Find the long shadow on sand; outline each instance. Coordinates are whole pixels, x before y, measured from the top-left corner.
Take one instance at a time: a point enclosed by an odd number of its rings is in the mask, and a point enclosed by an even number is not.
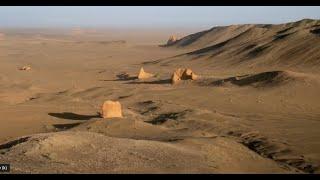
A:
[[[89,120],[93,118],[99,118],[100,116],[99,114],[93,115],[82,115],[69,112],[64,112],[62,113],[48,113],[48,115],[58,118],[72,120]]]
[[[164,80],[149,81],[138,81],[128,82],[124,84],[171,84],[171,79],[162,79]]]

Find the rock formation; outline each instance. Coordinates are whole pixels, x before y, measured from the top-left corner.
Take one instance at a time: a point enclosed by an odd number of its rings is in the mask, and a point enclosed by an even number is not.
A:
[[[149,78],[154,77],[154,75],[150,73],[148,73],[144,71],[143,67],[142,66],[138,75],[138,79],[145,79]]]
[[[167,45],[170,45],[177,41],[177,38],[174,36],[170,36],[167,42]]]
[[[172,76],[171,81],[172,79],[172,84],[176,84],[178,82],[182,80],[194,80],[198,78],[198,77],[191,69],[185,68],[187,69],[183,68],[180,68],[176,70],[175,71]]]
[[[23,70],[26,71],[31,70],[31,67],[29,66],[24,66],[20,68],[19,69],[19,70]]]
[[[109,118],[118,117],[122,117],[122,112],[121,105],[119,101],[112,101],[108,100],[103,103],[102,110],[102,114],[101,114],[103,118]]]

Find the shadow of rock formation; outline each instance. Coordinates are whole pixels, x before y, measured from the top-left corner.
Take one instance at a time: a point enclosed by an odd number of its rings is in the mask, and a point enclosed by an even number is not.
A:
[[[64,112],[62,113],[48,113],[48,115],[58,118],[62,119],[75,120],[89,120],[93,118],[99,118],[100,116],[100,114],[98,113],[95,115],[82,115],[69,112]]]

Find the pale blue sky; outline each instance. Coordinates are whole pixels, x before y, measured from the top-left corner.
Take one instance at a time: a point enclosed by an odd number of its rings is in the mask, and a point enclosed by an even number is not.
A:
[[[232,7],[214,6],[210,7],[198,6],[161,6],[157,7],[147,6],[137,6],[131,7],[127,6],[107,6],[103,7],[89,6],[73,6],[66,7],[52,6],[18,7],[2,6],[0,9],[0,27],[90,27],[149,27],[153,28],[158,27],[181,27],[179,28],[189,27],[208,28],[217,25],[241,24],[252,23],[280,23],[299,20],[305,18],[320,19],[320,6],[302,6],[298,7],[292,6],[285,7],[263,6],[258,7],[250,6]]]

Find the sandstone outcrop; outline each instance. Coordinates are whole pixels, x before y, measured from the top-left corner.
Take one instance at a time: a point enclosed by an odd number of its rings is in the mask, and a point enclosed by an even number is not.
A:
[[[105,101],[102,106],[102,112],[101,114],[103,118],[107,118],[122,117],[122,111],[120,102],[116,101],[112,101],[108,100],[109,101]]]
[[[167,45],[170,45],[174,43],[178,40],[175,36],[170,36],[167,42]]]
[[[144,71],[143,67],[142,66],[138,75],[138,79],[145,79],[149,78],[154,77],[154,74],[148,73]]]
[[[178,68],[173,74],[171,80],[173,85],[174,84],[175,84],[182,80],[195,80],[199,77],[190,69],[186,68]]]
[[[29,66],[24,66],[20,68],[19,69],[19,70],[23,70],[26,71],[31,70],[31,67]]]

